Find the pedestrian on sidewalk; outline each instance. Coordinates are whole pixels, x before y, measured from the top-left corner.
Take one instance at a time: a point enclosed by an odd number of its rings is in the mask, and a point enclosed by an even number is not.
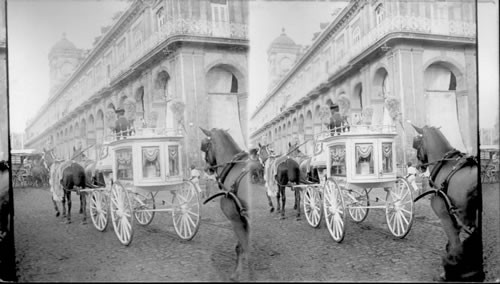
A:
[[[199,181],[201,175],[199,169],[198,171],[193,163],[191,166],[191,172],[190,179],[189,179],[194,185],[199,194],[202,196],[202,191],[200,186]]]
[[[417,169],[417,168],[412,165],[412,162],[408,162],[407,165],[407,173],[406,178],[411,185],[416,195],[418,195],[419,191],[419,189],[416,183],[416,177],[419,173]]]
[[[207,173],[206,178],[207,178],[206,187],[206,194],[205,198],[207,198],[209,197],[215,192],[216,188],[217,181],[216,180],[215,172],[211,173],[212,174]]]

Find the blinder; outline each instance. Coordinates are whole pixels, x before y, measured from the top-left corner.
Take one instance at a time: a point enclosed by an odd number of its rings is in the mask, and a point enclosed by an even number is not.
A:
[[[422,135],[418,135],[413,138],[413,143],[412,147],[417,150],[421,147],[423,142],[423,138]]]
[[[207,153],[210,148],[211,144],[211,142],[209,138],[205,138],[203,139],[202,140],[200,150],[206,153]]]

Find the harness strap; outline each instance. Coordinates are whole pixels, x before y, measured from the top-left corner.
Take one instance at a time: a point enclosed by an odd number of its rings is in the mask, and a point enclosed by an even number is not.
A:
[[[453,218],[458,226],[466,232],[467,234],[472,235],[476,228],[464,224],[460,219],[458,215],[458,209],[453,203],[450,199],[447,194],[449,183],[454,174],[464,167],[469,165],[473,166],[478,164],[474,156],[466,156],[462,153],[455,149],[445,154],[444,158],[438,162],[436,166],[433,170],[429,179],[430,184],[434,189],[426,192],[418,196],[414,201],[415,202],[425,196],[429,194],[434,194],[441,197],[444,201],[446,206],[449,213]],[[435,179],[439,171],[442,167],[445,161],[451,161],[449,160],[458,161],[453,167],[439,187],[435,187]],[[456,154],[460,154],[454,159],[448,159]]]
[[[461,154],[460,151],[456,150],[457,149],[453,149],[446,153],[445,153],[444,157],[440,160],[433,162],[425,164],[425,165],[429,164],[437,163],[430,174],[429,181],[430,185],[435,188],[435,179],[438,173],[444,164],[445,161],[456,160],[460,159],[461,155],[455,159],[449,159],[452,157],[457,154]]]
[[[219,184],[219,188],[222,189],[220,185],[224,183],[227,176],[236,163],[242,162],[244,157],[245,159],[248,155],[248,153],[241,151],[241,152],[236,154],[230,162],[226,163],[221,173],[217,178],[217,180]]]
[[[248,172],[247,170],[243,170],[229,189],[219,180],[217,180],[219,187],[225,192],[220,192],[213,195],[206,200],[205,199],[204,204],[218,196],[223,195],[227,198],[231,198],[235,203],[238,211],[239,211],[240,216],[247,218],[248,217],[247,210],[243,205],[240,200],[237,196],[238,188],[240,183],[243,178]]]

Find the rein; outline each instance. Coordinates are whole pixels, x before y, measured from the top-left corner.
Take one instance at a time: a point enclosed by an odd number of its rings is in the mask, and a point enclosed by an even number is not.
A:
[[[222,196],[232,199],[235,203],[240,215],[245,218],[248,218],[247,209],[243,205],[237,195],[239,185],[244,176],[248,174],[249,171],[245,168],[243,170],[238,176],[229,189],[224,184],[225,180],[230,172],[236,164],[241,163],[247,162],[247,160],[241,159],[249,155],[245,151],[241,151],[235,155],[231,161],[221,164],[214,165],[209,167],[213,169],[223,167],[221,174],[219,175],[215,169],[216,179],[220,189],[224,192],[219,192],[211,196],[204,201],[203,204],[207,203],[211,200],[217,197]]]
[[[423,197],[427,195],[432,194],[442,197],[449,213],[460,227],[464,230],[467,234],[472,235],[476,228],[465,225],[460,219],[458,215],[458,209],[453,203],[448,196],[447,193],[449,182],[456,172],[469,164],[473,165],[477,165],[476,159],[472,156],[467,156],[454,148],[446,153],[442,159],[422,164],[418,166],[426,165],[430,165],[437,164],[437,166],[433,168],[429,178],[429,182],[432,188],[433,189],[419,195],[418,197],[413,200],[416,202]],[[445,161],[458,161],[452,168],[441,185],[440,184],[438,188],[435,183],[435,180]],[[456,155],[458,156],[455,158],[450,158]]]

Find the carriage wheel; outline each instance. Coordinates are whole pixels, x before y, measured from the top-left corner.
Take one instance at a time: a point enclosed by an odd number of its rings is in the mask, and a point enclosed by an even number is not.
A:
[[[311,186],[307,186],[304,195],[304,202],[303,202],[306,219],[310,226],[315,228],[319,227],[322,218],[321,205],[321,197],[318,188]]]
[[[413,219],[413,194],[410,186],[406,179],[398,177],[388,195],[386,202],[386,218],[388,227],[393,235],[398,238],[404,238],[408,233],[412,225]]]
[[[135,201],[134,212],[134,216],[138,223],[143,226],[148,225],[152,222],[155,212],[153,211],[141,211],[137,212],[136,210],[142,210],[146,209],[148,210],[155,209],[155,202],[153,193],[149,192],[150,197],[140,194],[136,194],[134,197]]]
[[[368,206],[370,205],[369,200],[368,191],[364,188],[359,189],[349,189],[346,191],[344,191],[346,197],[350,201],[347,201],[348,205],[347,205],[350,216],[354,222],[359,223],[365,220],[368,214],[369,210]],[[365,208],[358,208],[363,207]]]
[[[340,243],[344,239],[345,233],[346,217],[345,206],[344,202],[343,195],[340,188],[337,183],[334,179],[328,178],[324,185],[323,203],[326,225],[332,237],[336,242]]]
[[[121,243],[126,246],[130,244],[132,240],[133,232],[132,223],[133,225],[132,210],[127,190],[119,182],[115,182],[111,188],[111,200],[110,204],[112,221],[115,233]]]
[[[173,208],[172,215],[174,227],[177,234],[181,239],[190,240],[195,236],[199,228],[200,222],[200,202],[198,192],[192,182],[188,181],[184,181],[181,188],[177,189],[173,198]]]
[[[108,198],[107,193],[100,190],[93,190],[90,199],[90,215],[95,228],[99,231],[103,231],[107,228],[108,222]]]

